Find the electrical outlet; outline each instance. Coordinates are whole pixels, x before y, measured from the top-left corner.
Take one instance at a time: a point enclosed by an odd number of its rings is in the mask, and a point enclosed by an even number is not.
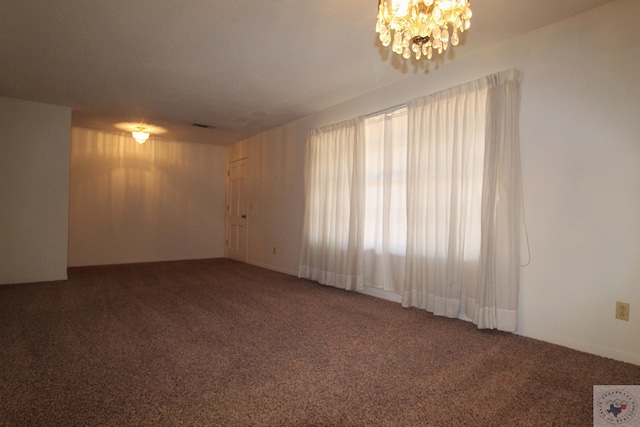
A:
[[[629,311],[630,307],[629,303],[621,302],[617,301],[619,302],[616,302],[616,319],[620,319],[622,320],[629,321]]]

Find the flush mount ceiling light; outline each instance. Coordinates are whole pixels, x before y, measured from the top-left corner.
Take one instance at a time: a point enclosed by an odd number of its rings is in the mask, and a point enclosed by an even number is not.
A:
[[[385,47],[391,44],[393,52],[402,55],[406,60],[415,54],[415,58],[419,59],[424,56],[431,60],[434,50],[441,54],[451,44],[455,46],[459,43],[459,34],[470,28],[470,21],[472,14],[469,0],[379,0],[376,30],[379,34],[380,40]]]
[[[132,132],[132,135],[138,144],[142,144],[147,141],[149,137],[149,133],[143,131],[146,129],[143,127],[139,127],[137,130]]]
[[[165,128],[140,122],[122,122],[114,125],[118,129],[128,132],[130,132],[138,144],[143,144],[147,141],[151,134],[156,135],[162,134],[168,132]]]

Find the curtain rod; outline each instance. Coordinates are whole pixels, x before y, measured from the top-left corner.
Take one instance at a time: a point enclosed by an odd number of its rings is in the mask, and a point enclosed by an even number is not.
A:
[[[406,107],[407,105],[406,103],[402,103],[385,109],[370,113],[364,116],[364,118],[368,118],[384,114],[389,114],[394,112],[399,109]]]

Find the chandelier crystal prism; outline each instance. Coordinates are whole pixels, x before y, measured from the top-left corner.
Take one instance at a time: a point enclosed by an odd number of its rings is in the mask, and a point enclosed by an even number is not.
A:
[[[428,60],[432,58],[434,51],[440,54],[450,45],[458,45],[460,38],[459,34],[470,28],[470,21],[472,14],[469,0],[379,0],[376,30],[382,43],[386,47],[392,44],[392,51],[408,59],[414,54],[416,59],[426,56]]]

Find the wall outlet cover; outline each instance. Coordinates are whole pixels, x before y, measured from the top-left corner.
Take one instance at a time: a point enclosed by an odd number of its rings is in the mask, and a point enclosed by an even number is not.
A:
[[[629,303],[616,301],[616,319],[624,320],[628,321],[629,319],[629,311],[630,307]]]

